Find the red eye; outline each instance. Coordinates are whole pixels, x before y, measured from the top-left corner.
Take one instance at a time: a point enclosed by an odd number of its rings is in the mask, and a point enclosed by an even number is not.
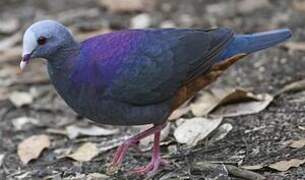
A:
[[[38,38],[37,42],[39,45],[43,45],[47,42],[47,38],[42,36]]]

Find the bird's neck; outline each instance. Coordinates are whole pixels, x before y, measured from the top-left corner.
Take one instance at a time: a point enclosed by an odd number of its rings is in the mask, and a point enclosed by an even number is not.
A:
[[[73,64],[74,63],[72,62],[76,60],[78,55],[79,55],[80,49],[80,44],[76,42],[74,42],[70,44],[61,48],[57,53],[48,58],[48,63],[49,67],[55,71],[62,71],[62,70],[66,71],[70,69]]]

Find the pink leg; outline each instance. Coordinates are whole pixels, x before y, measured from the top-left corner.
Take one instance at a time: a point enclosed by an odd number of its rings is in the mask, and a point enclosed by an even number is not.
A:
[[[154,137],[154,141],[152,154],[152,158],[149,164],[145,166],[136,168],[131,172],[143,175],[146,174],[150,176],[155,174],[158,170],[160,165],[164,165],[168,164],[166,160],[161,159],[160,154],[160,132],[162,130],[156,131]]]
[[[132,146],[137,145],[138,142],[142,139],[152,134],[157,133],[159,132],[159,134],[158,140],[159,138],[160,138],[160,131],[165,127],[166,123],[163,124],[157,125],[156,125],[134,136],[127,140],[121,145],[118,148],[115,154],[111,164],[108,169],[107,172],[110,174],[112,174],[116,172],[119,168],[120,167],[127,152],[129,147]],[[158,141],[158,145],[159,143],[159,139]],[[159,151],[159,147],[157,150]],[[155,138],[156,140],[156,137]]]

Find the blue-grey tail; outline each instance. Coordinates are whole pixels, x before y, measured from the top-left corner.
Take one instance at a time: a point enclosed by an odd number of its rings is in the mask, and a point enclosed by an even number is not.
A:
[[[262,50],[271,47],[280,43],[290,38],[291,36],[291,31],[288,29],[277,29],[279,30],[274,30],[266,32],[257,33],[246,35],[235,35],[232,41],[228,46],[224,52],[222,54],[220,60],[223,60],[231,57],[238,54],[243,53],[248,54]]]

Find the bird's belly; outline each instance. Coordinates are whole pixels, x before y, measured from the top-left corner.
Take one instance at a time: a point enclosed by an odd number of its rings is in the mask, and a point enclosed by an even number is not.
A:
[[[58,92],[65,101],[74,111],[80,115],[98,123],[104,124],[117,125],[133,125],[154,124],[158,124],[166,121],[171,112],[170,106],[171,102],[163,102],[158,104],[146,105],[142,106],[127,104],[129,103],[119,102],[108,96],[108,97],[96,93],[92,93],[92,91],[85,88],[77,88],[70,88],[69,93],[65,90],[60,89],[56,88]]]

